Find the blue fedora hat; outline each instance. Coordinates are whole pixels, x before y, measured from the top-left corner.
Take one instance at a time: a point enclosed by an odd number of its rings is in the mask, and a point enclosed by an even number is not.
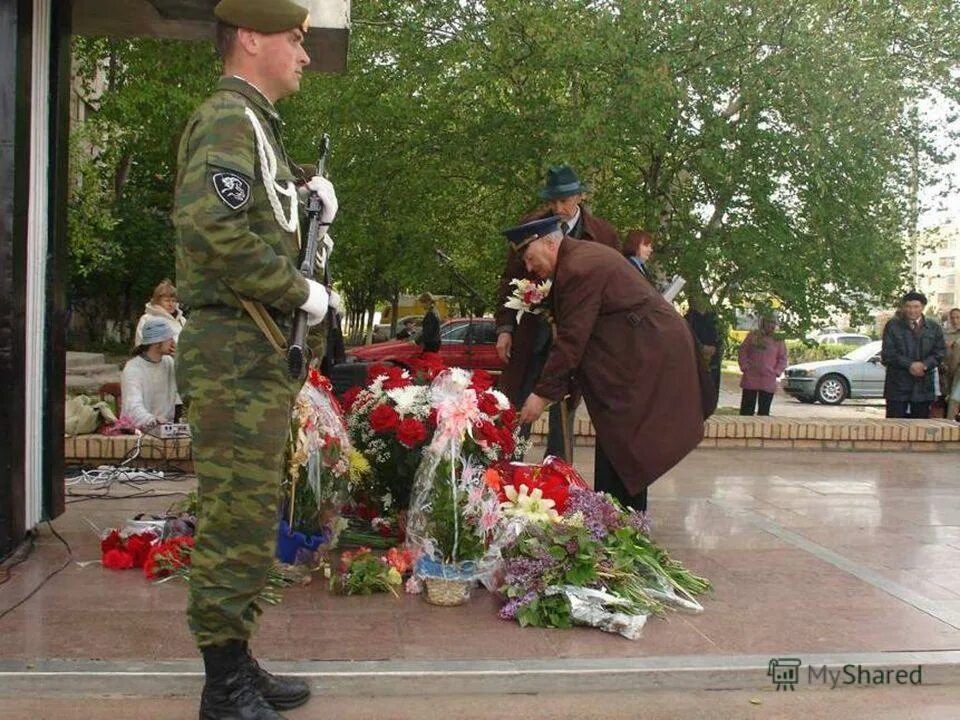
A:
[[[587,192],[587,186],[581,182],[572,168],[567,165],[555,165],[548,168],[546,180],[546,184],[538,193],[541,199],[547,200],[561,198],[576,194]]]
[[[519,252],[536,239],[559,231],[560,216],[555,215],[545,218],[537,219],[502,231],[514,251]]]

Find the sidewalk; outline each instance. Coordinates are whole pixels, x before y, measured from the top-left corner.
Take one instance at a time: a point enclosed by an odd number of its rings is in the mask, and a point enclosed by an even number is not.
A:
[[[931,706],[943,714],[889,714],[882,717],[958,717],[960,703],[960,621],[960,485],[956,455],[698,450],[651,488],[655,537],[695,572],[709,576],[716,588],[702,615],[650,619],[640,640],[631,641],[590,629],[555,631],[521,627],[496,619],[497,601],[479,589],[465,607],[436,608],[413,596],[331,597],[320,582],[286,591],[282,606],[267,609],[254,649],[260,657],[314,678],[317,690],[339,709],[347,696],[437,695],[437,712],[456,694],[548,693],[658,690],[660,701],[714,688],[741,709],[728,715],[685,711],[688,717],[783,717],[746,702],[758,693],[769,703],[773,688],[764,666],[771,657],[796,657],[806,665],[857,662],[881,667],[925,665],[924,684],[942,684]],[[183,618],[184,587],[174,583],[151,585],[137,571],[111,572],[96,564],[78,565],[99,558],[97,539],[86,521],[107,528],[138,512],[160,512],[177,498],[160,494],[188,490],[192,481],[150,483],[151,493],[125,499],[88,499],[69,505],[67,514],[52,524],[73,549],[73,562],[0,623],[0,717],[34,717],[38,706],[56,718],[101,716],[65,712],[101,695],[190,697],[199,685],[199,663]],[[23,598],[67,558],[63,546],[44,526],[32,555],[0,587],[0,613]],[[102,717],[191,717],[196,705],[184,699],[169,706],[174,714],[138,715],[104,704]],[[861,694],[807,690],[833,708],[841,701],[862,703]],[[538,717],[537,713],[508,713],[500,696],[502,714],[446,711],[444,717]],[[401,713],[374,713],[374,700],[338,717],[408,717]],[[288,715],[293,719],[325,716],[329,707],[319,700]],[[884,692],[919,701],[932,688],[885,688]],[[577,465],[590,478],[593,448],[578,448]],[[27,705],[23,697],[78,697],[76,702]],[[818,716],[811,698],[795,706],[807,719]],[[135,679],[117,679],[109,672],[142,669]],[[650,696],[649,717],[674,717],[653,713],[658,700]],[[114,486],[112,496],[143,491]],[[636,717],[611,711],[595,717]],[[711,712],[724,704],[704,699]],[[559,710],[538,716],[568,717]],[[899,699],[883,702],[891,713]]]

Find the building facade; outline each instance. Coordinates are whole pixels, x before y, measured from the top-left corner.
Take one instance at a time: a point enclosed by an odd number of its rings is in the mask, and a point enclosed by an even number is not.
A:
[[[918,261],[918,279],[919,289],[928,297],[928,310],[944,316],[951,308],[960,306],[960,226],[948,225],[936,231],[930,233],[922,244]]]

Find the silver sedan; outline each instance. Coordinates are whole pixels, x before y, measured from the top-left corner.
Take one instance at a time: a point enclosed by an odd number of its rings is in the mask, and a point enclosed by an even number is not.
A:
[[[782,390],[802,402],[811,403],[817,401],[830,405],[838,405],[846,399],[882,398],[885,375],[885,369],[880,361],[881,341],[872,341],[837,359],[811,362],[788,366],[782,375]]]

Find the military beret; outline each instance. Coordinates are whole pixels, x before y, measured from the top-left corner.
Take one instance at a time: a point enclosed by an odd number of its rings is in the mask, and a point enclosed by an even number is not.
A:
[[[305,7],[292,0],[272,0],[268,3],[261,0],[221,0],[214,9],[214,14],[220,21],[233,26],[244,28],[267,34],[277,33],[297,28],[306,33],[308,26],[308,12]]]
[[[514,251],[519,252],[536,239],[559,231],[560,216],[553,216],[534,220],[502,231]]]

